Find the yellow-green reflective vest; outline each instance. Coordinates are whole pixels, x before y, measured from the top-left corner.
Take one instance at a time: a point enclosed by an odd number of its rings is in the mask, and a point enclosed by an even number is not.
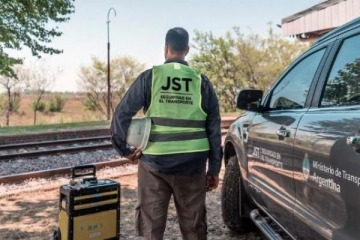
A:
[[[153,67],[152,72],[151,103],[146,113],[146,117],[151,117],[152,123],[148,145],[142,152],[146,154],[159,155],[179,153],[199,152],[209,150],[209,143],[206,132],[205,123],[207,114],[203,110],[201,106],[201,83],[202,79],[200,73],[186,65],[178,63],[167,63],[162,65]]]

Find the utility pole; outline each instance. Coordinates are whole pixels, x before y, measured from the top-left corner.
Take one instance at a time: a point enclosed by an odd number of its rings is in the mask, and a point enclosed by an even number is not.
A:
[[[114,8],[110,8],[108,11],[107,18],[107,35],[108,39],[107,46],[107,69],[107,91],[107,120],[110,120],[110,112],[111,96],[111,92],[110,75],[110,40],[109,23],[110,23],[109,16],[111,11],[113,10],[115,16],[116,16],[116,12]]]

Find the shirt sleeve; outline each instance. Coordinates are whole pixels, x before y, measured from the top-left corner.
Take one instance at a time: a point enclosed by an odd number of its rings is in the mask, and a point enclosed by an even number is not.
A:
[[[148,70],[140,74],[128,90],[116,108],[111,122],[110,131],[111,136],[112,144],[115,149],[121,156],[125,156],[130,154],[131,152],[130,146],[126,142],[126,137],[131,121],[132,117],[142,108],[147,108],[147,105],[149,93],[149,88],[147,85],[149,82],[149,76],[151,76],[151,70]]]
[[[202,75],[203,82],[202,89],[202,93],[203,99],[202,106],[204,110],[207,114],[206,125],[206,129],[210,145],[208,169],[207,174],[213,176],[218,176],[220,171],[221,165],[222,154],[221,141],[221,125],[220,127],[221,122],[218,99],[211,83],[205,75]]]

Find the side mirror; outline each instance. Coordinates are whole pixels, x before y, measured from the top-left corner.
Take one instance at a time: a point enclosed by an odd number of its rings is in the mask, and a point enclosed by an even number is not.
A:
[[[260,103],[263,95],[263,91],[261,90],[254,90],[246,89],[248,90],[244,90],[240,91],[240,92],[237,99],[237,108],[244,110],[257,112],[261,112],[261,108]]]

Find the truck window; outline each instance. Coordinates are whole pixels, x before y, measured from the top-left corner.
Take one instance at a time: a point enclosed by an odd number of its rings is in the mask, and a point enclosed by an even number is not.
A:
[[[357,35],[344,40],[334,62],[326,83],[321,102],[321,107],[329,107],[344,106],[359,105],[360,103],[360,35]]]
[[[272,95],[270,103],[270,108],[279,110],[284,109],[298,109],[303,108],[314,76],[324,53],[326,49],[322,49],[310,55],[303,59],[292,68],[274,89],[272,92]]]

